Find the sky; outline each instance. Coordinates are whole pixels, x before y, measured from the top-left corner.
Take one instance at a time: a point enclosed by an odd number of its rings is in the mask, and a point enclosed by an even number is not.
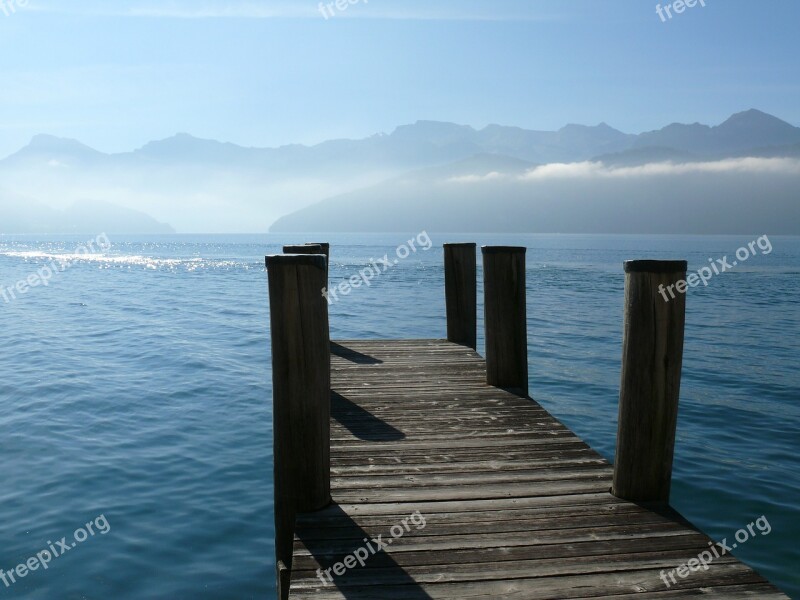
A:
[[[359,0],[332,15],[315,0],[27,0],[0,0],[0,157],[13,153],[41,132],[75,139],[104,152],[124,152],[180,132],[252,147],[315,142],[336,138],[361,138],[422,119],[450,121],[480,127],[493,123],[536,129],[556,129],[568,123],[595,124],[605,122],[630,134],[655,129],[672,122],[719,123],[735,112],[756,107],[800,126],[800,4],[795,0],[707,0],[663,22],[651,0]]]

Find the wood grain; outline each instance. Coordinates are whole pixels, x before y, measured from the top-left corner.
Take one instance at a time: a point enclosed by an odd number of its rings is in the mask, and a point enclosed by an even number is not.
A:
[[[473,349],[477,349],[477,276],[476,243],[449,243],[444,245],[444,261],[447,328],[447,340]]]
[[[669,503],[678,409],[685,324],[685,293],[672,298],[666,293],[666,301],[660,292],[686,277],[686,261],[647,261],[626,261],[625,308],[619,414],[613,494],[632,501]]]
[[[490,385],[517,390],[524,395],[528,394],[528,374],[525,247],[516,247],[482,246],[484,278],[484,298],[487,381]]]
[[[269,255],[266,259],[269,281],[273,378],[274,482],[275,495],[276,563],[285,567],[278,572],[279,582],[285,582],[292,567],[292,545],[296,513],[319,510],[330,503],[330,350],[327,303],[321,292],[326,283],[326,263],[324,255]],[[287,597],[288,590],[281,588],[281,597]]]

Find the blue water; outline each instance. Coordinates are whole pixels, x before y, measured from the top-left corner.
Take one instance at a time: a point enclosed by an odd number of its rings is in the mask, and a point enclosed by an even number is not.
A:
[[[342,280],[412,237],[375,235],[112,237],[108,252],[74,257],[71,265],[48,282],[0,304],[3,349],[0,359],[0,569],[7,571],[102,515],[110,526],[9,586],[0,583],[0,599],[225,599],[274,598],[271,472],[270,354],[264,254],[277,252],[283,243],[328,240],[333,243],[332,280]],[[771,237],[772,253],[757,255],[689,293],[684,368],[672,504],[713,537],[722,540],[764,514],[773,530],[738,547],[737,555],[793,596],[800,598],[800,406],[800,238]],[[620,263],[627,258],[687,258],[693,270],[733,252],[757,236],[711,237],[431,235],[432,249],[420,249],[372,282],[331,306],[332,337],[442,337],[445,331],[441,243],[448,241],[527,245],[531,391],[535,398],[609,459],[614,453],[621,347],[623,275]],[[90,236],[48,238],[0,236],[0,287],[9,288],[86,241]]]

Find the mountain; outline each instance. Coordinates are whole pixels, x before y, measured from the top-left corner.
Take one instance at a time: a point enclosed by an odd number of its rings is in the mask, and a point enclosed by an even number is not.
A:
[[[381,139],[389,147],[400,145],[426,148],[429,157],[437,153],[441,159],[458,160],[470,155],[485,153],[505,155],[534,162],[547,162],[565,160],[583,160],[599,153],[624,149],[629,147],[635,137],[618,131],[603,123],[594,127],[579,125],[568,125],[557,131],[538,131],[493,124],[479,130],[467,126],[419,120],[416,124],[399,127],[390,135]]]
[[[581,160],[543,161],[539,164],[509,163],[525,153],[506,147],[512,155],[491,164],[491,155],[438,168],[412,172],[386,182],[333,197],[276,220],[271,232],[334,231],[339,232],[424,230],[446,232],[480,231],[505,232],[656,233],[747,233],[761,231],[800,235],[800,143],[800,130],[777,118],[752,110],[734,115],[719,126],[672,125],[658,131],[635,136],[629,148],[613,130],[606,131],[608,147],[624,149]],[[522,148],[531,148],[530,140],[541,135],[520,131],[516,137]],[[578,128],[571,130],[573,147],[584,132]],[[596,144],[601,126],[593,130],[592,144]]]
[[[101,201],[84,201],[72,205],[62,212],[53,228],[60,233],[72,231],[76,233],[97,232],[103,232],[109,234],[157,234],[174,233],[174,229],[168,224],[159,222],[145,213]]]
[[[39,164],[53,166],[82,166],[93,165],[103,160],[107,156],[87,146],[76,140],[41,134],[33,137],[28,145],[1,161],[5,168],[31,164]]]
[[[124,155],[117,158],[136,159],[157,162],[207,163],[228,164],[240,161],[250,161],[252,157],[252,150],[233,144],[197,138],[186,133],[179,133],[172,137],[157,141],[150,142],[130,155]]]
[[[620,151],[629,148],[635,137],[612,128],[604,123],[593,127],[572,124],[566,126],[555,132],[540,132],[520,130],[516,128],[490,126],[480,132],[487,150],[541,163],[554,162],[570,162],[584,160],[601,153]]]
[[[620,152],[602,155],[593,158],[592,161],[599,162],[612,166],[639,166],[647,164],[667,162],[676,163],[685,163],[700,160],[699,156],[686,152],[667,147],[651,146],[645,146],[647,147],[631,149]]]
[[[365,189],[376,195],[392,185],[428,184],[434,187],[416,192],[428,199],[420,211],[432,210],[440,200],[436,193],[440,181],[456,180],[464,184],[520,176],[537,165],[601,163],[609,167],[636,167],[657,163],[683,164],[740,157],[797,157],[800,150],[800,129],[763,112],[751,110],[734,115],[718,126],[676,124],[638,135],[621,132],[605,123],[593,126],[571,124],[551,132],[494,124],[478,129],[467,125],[423,120],[361,139],[337,139],[310,146],[296,144],[272,148],[255,148],[195,137],[185,132],[147,143],[134,151],[110,154],[97,151],[75,140],[37,134],[26,147],[0,161],[0,206],[5,205],[0,234],[29,213],[13,203],[36,205],[83,222],[89,229],[91,209],[71,213],[73,205],[90,202],[105,202],[152,216],[152,223],[132,218],[138,227],[157,228],[167,221],[183,232],[253,232],[286,225],[288,216],[330,198],[332,203]],[[488,205],[497,206],[504,199],[486,197]]]
[[[244,168],[254,167],[266,171],[309,175],[310,170],[326,172],[342,168],[350,172],[366,169],[385,169],[398,172],[409,169],[449,163],[480,154],[501,154],[535,162],[566,160],[584,160],[601,153],[620,151],[629,148],[636,136],[622,133],[603,123],[595,127],[568,125],[556,132],[534,131],[492,124],[480,130],[464,125],[420,120],[415,124],[399,126],[390,135],[380,134],[359,140],[330,140],[314,146],[293,145],[276,148],[248,148],[234,144],[202,139],[183,133],[161,140],[153,141],[132,152],[116,154],[103,154],[73,140],[44,135],[35,136],[27,147],[0,161],[0,168],[27,166],[77,165],[102,162],[110,168],[161,165],[229,165]]]
[[[664,147],[705,157],[719,158],[739,154],[759,147],[792,145],[800,143],[800,129],[775,117],[754,109],[735,114],[720,125],[711,127],[697,123],[691,125],[673,124],[657,131],[642,133],[636,140],[633,148]]]
[[[759,157],[770,158],[789,157],[800,158],[800,143],[796,144],[783,146],[766,146],[753,149],[739,153],[739,156],[744,157]]]
[[[26,198],[17,198],[12,200],[9,196],[0,194],[0,222],[3,234],[59,234],[63,233],[112,234],[152,234],[175,233],[171,226],[160,222],[141,212],[100,201],[85,201],[74,204],[63,210],[54,209],[42,203]]]
[[[0,190],[0,223],[2,228],[1,232],[5,234],[38,233],[45,233],[50,231],[49,224],[54,223],[58,217],[58,212],[45,204],[20,196],[13,196],[9,193],[4,194]]]

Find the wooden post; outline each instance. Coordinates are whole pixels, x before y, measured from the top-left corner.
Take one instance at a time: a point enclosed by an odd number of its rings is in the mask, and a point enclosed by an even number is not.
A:
[[[612,493],[616,496],[630,501],[668,503],[669,499],[677,420],[685,324],[685,293],[676,292],[674,286],[686,278],[687,262],[638,260],[625,262],[625,309],[618,431]]]
[[[269,255],[266,259],[269,280],[273,381],[274,475],[275,493],[276,564],[284,567],[284,573],[278,573],[280,581],[285,581],[292,568],[292,548],[296,513],[320,510],[330,503],[330,347],[327,303],[321,291],[326,285],[326,260],[323,254]],[[288,595],[288,589],[281,589],[282,599]]]
[[[444,245],[445,286],[447,321],[447,340],[454,343],[461,344],[476,350],[477,344],[477,322],[476,243],[449,243]]]
[[[276,581],[277,587],[277,598],[280,600],[288,600],[291,583],[291,573],[290,571],[283,561],[279,560],[276,565],[277,577]]]
[[[312,246],[321,246],[324,254],[328,260],[330,256],[330,243],[326,242],[312,242],[305,245]]]
[[[284,245],[283,250],[284,254],[323,254],[326,258],[326,284],[325,288],[327,289],[328,283],[327,285],[329,271],[330,243],[307,243],[300,245]]]
[[[319,254],[326,255],[325,250],[322,244],[303,244],[301,245],[287,245],[283,246],[283,254]]]
[[[517,388],[528,395],[528,375],[525,265],[526,247],[483,246],[482,250],[484,267],[485,327],[487,375],[487,383],[494,386],[506,388]]]
[[[313,246],[321,246],[322,252],[326,257],[326,281],[329,281],[330,263],[330,243],[326,242],[322,242],[318,243],[309,243],[306,245]],[[327,283],[326,286],[327,289]]]

